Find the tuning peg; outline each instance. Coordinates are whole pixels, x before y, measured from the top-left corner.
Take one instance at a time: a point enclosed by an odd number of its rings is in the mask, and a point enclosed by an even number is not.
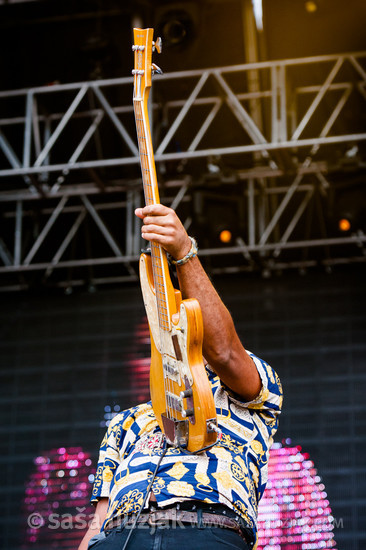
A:
[[[152,63],[152,73],[155,74],[155,73],[158,74],[163,74],[163,71],[154,63]]]
[[[187,398],[192,397],[193,393],[193,392],[192,388],[187,388],[189,389],[180,392],[180,397],[183,399]]]
[[[153,52],[156,48],[156,52],[161,53],[162,49],[162,41],[161,37],[158,37],[154,43],[153,41]]]
[[[183,418],[187,418],[193,416],[194,416],[194,409],[190,408],[186,410],[184,408],[181,413],[181,414]]]

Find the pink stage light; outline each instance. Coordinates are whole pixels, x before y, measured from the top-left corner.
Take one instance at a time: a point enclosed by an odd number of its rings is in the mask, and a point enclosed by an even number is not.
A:
[[[86,530],[94,511],[93,507],[89,503],[91,485],[94,480],[94,472],[89,453],[85,453],[81,448],[67,448],[62,447],[45,452],[34,459],[35,468],[26,484],[25,495],[23,505],[25,532],[23,536],[23,549],[73,549],[77,548]]]
[[[258,528],[259,542],[256,550],[318,550],[330,548],[335,549],[336,545],[333,534],[334,521],[324,485],[307,453],[302,452],[301,446],[291,447],[283,447],[280,443],[276,443],[271,447],[269,463],[269,476],[266,490],[260,502],[258,512]]]

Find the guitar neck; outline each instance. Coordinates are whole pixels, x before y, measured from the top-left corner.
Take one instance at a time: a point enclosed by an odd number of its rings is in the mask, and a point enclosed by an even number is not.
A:
[[[151,71],[151,56],[142,45],[139,49],[135,50],[135,56],[137,56],[137,63],[135,59],[135,67],[145,66],[145,70],[138,70],[134,72],[135,85],[134,86],[134,109],[141,167],[145,200],[145,205],[151,205],[160,204],[159,196],[154,158],[148,114],[148,98],[150,87],[146,85],[147,77],[146,71]],[[170,331],[171,327],[171,316],[175,311],[175,305],[174,290],[170,278],[167,257],[166,253],[162,247],[156,243],[151,243],[152,268],[158,313],[159,325],[162,330]],[[135,29],[135,44],[136,39],[139,29]],[[139,61],[139,56],[143,59],[143,63]],[[147,60],[145,56],[150,56]]]

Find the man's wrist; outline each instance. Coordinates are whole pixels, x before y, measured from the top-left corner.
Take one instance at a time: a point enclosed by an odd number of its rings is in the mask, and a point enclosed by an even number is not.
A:
[[[169,261],[174,265],[178,266],[183,265],[193,258],[197,256],[198,252],[198,246],[196,240],[192,237],[189,236],[190,242],[191,240],[191,245],[190,249],[186,255],[183,258],[179,259],[175,259],[170,255],[168,255]]]

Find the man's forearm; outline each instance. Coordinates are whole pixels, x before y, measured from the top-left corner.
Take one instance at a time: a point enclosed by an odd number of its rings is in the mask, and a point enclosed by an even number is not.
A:
[[[204,332],[203,353],[205,357],[213,367],[217,363],[228,363],[230,352],[236,334],[233,322],[231,316],[213,286],[202,266],[198,258],[194,258],[185,264],[178,267],[177,271],[180,288],[183,298],[196,298],[200,303],[204,327]]]
[[[177,268],[178,278],[183,298],[195,298],[199,301],[201,308],[204,328],[203,355],[219,376],[224,383],[250,401],[259,394],[261,385],[260,378],[252,360],[246,352],[237,334],[231,315],[222,301],[203,268],[197,256]]]
[[[96,508],[93,518],[88,530],[84,536],[77,550],[87,550],[89,542],[91,538],[99,533],[105,519],[108,507],[108,498],[104,497],[98,501]]]
[[[78,548],[78,550],[87,550],[90,539],[94,536],[99,533],[100,530],[98,529],[92,529],[90,527],[84,536]]]

